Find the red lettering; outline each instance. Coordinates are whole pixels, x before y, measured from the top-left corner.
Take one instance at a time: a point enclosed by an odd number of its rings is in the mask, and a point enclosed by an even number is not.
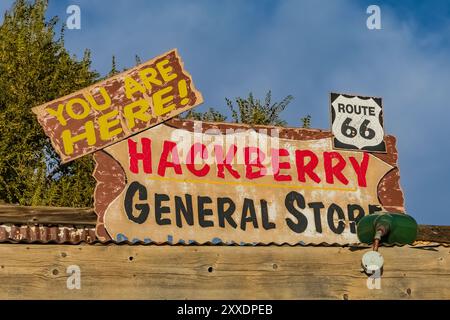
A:
[[[205,145],[200,143],[196,143],[191,146],[191,147],[187,155],[186,166],[190,172],[199,177],[203,177],[209,173],[210,167],[208,164],[204,164],[204,166],[200,169],[196,169],[195,164],[195,157],[198,153],[199,154],[203,160],[207,159],[208,157],[207,149]]]
[[[266,175],[266,169],[262,162],[265,158],[265,155],[259,148],[255,147],[245,147],[244,150],[244,154],[246,170],[246,178],[251,179],[261,178],[262,177]],[[254,160],[250,160],[251,158],[251,154],[256,154],[256,158]],[[259,169],[260,170],[254,171],[253,172],[253,167],[255,167]]]
[[[319,177],[314,171],[317,166],[319,162],[317,155],[313,152],[309,150],[296,150],[295,154],[296,156],[296,162],[298,177],[299,182],[306,182],[306,175],[316,183],[320,183],[321,179]],[[305,158],[307,157],[310,159],[308,163],[305,164]]]
[[[280,162],[280,156],[289,156],[289,154],[288,150],[284,149],[271,149],[271,156],[273,172],[275,181],[291,181],[292,177],[289,175],[284,175],[280,174],[280,169],[290,169],[291,167],[290,163],[288,162]]]
[[[142,152],[137,152],[137,143],[131,139],[128,139],[129,159],[129,168],[131,172],[136,174],[139,173],[139,169],[138,160],[142,160],[143,164],[143,168],[145,173],[152,173],[152,169],[151,146],[151,139],[146,138],[142,138],[141,141],[142,148]]]
[[[178,155],[178,151],[176,143],[169,141],[164,141],[163,148],[158,168],[158,173],[159,175],[164,177],[165,176],[166,168],[170,168],[169,167],[173,168],[176,174],[182,174],[182,171]],[[168,161],[169,154],[171,154],[172,161]]]
[[[339,181],[345,185],[347,185],[348,181],[346,177],[342,174],[342,170],[345,168],[346,164],[345,160],[340,153],[336,152],[324,152],[324,166],[326,177],[326,182],[330,184],[334,184],[334,177],[336,177]],[[339,161],[333,165],[333,159],[337,159]]]
[[[369,160],[369,156],[368,154],[364,152],[363,154],[363,158],[360,165],[358,162],[355,157],[349,157],[350,161],[357,176],[358,180],[358,185],[361,187],[367,187],[366,175],[367,173],[368,166]]]
[[[225,178],[224,169],[226,168],[231,174],[234,178],[239,179],[240,177],[239,172],[234,169],[233,168],[231,164],[232,164],[233,159],[237,152],[237,146],[233,144],[229,149],[225,158],[224,158],[222,146],[218,145],[214,145],[214,149],[217,165],[217,176],[220,178]]]

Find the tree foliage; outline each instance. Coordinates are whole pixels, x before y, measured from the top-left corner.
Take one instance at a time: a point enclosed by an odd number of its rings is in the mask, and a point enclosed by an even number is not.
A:
[[[57,156],[30,108],[65,95],[91,84],[99,77],[91,68],[90,51],[85,52],[83,59],[79,61],[65,50],[62,32],[60,39],[55,39],[55,29],[57,18],[46,20],[45,15],[48,4],[46,0],[37,0],[31,3],[25,0],[17,0],[10,11],[5,14],[3,23],[0,28],[0,199],[6,202],[27,205],[88,206],[92,205],[92,195],[95,182],[91,175],[93,170],[93,162],[91,156],[85,157],[65,165],[60,164]]]
[[[272,103],[271,91],[268,91],[265,98],[264,102],[258,99],[255,99],[252,93],[249,94],[248,98],[244,99],[239,97],[235,99],[234,103],[231,99],[226,98],[226,102],[232,113],[232,118],[235,123],[255,124],[264,125],[286,126],[286,122],[280,118],[280,115],[294,98],[290,95],[286,96],[281,102]]]
[[[59,159],[30,108],[63,96],[90,85],[99,79],[99,75],[91,69],[90,51],[86,50],[83,58],[79,60],[74,56],[70,55],[64,47],[64,29],[61,30],[59,39],[55,39],[55,28],[58,21],[56,17],[48,20],[44,17],[48,6],[47,0],[36,0],[31,3],[26,0],[16,0],[11,10],[6,13],[0,30],[0,201],[25,205],[78,206],[91,206],[95,181],[91,175],[94,169],[94,163],[91,156],[86,156],[64,165],[60,164]],[[285,121],[281,120],[280,114],[292,100],[292,96],[288,96],[280,102],[272,103],[270,90],[263,101],[254,98],[251,92],[247,99],[237,98],[233,101],[226,99],[227,104],[231,111],[233,122],[238,123],[285,126]],[[211,108],[204,113],[192,111],[185,113],[184,118],[206,121],[225,122],[227,117],[218,111]],[[115,57],[113,55],[110,76],[118,73]],[[304,128],[310,125],[310,116],[302,118]],[[136,55],[136,64],[141,63],[141,59]]]
[[[200,121],[213,122],[225,122],[227,118],[227,117],[218,111],[213,108],[209,108],[208,111],[204,112],[197,112],[192,110],[192,109],[184,113],[186,114],[181,117],[184,119],[188,119]]]
[[[107,76],[104,78],[108,78],[113,76],[119,73],[118,68],[117,70],[116,58],[113,54],[111,64],[111,69]]]
[[[231,99],[225,98],[227,104],[232,114],[233,123],[241,123],[259,125],[264,125],[285,126],[286,122],[279,117],[293,99],[291,95],[286,96],[281,102],[276,102],[272,103],[272,98],[271,91],[268,91],[265,98],[264,102],[258,99],[255,99],[251,92],[246,99],[239,97],[235,98],[234,103]],[[201,121],[218,122],[225,122],[227,118],[225,115],[213,108],[209,108],[206,112],[198,112],[191,109],[180,116],[183,119],[189,119]],[[311,115],[300,118],[302,128],[311,128]]]
[[[311,115],[305,115],[307,116],[303,117],[300,119],[302,123],[302,128],[311,128]]]

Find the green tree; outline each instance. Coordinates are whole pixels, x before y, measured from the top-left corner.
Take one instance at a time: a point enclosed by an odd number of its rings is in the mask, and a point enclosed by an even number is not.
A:
[[[218,111],[213,108],[209,108],[208,111],[204,112],[197,112],[192,110],[192,109],[186,112],[180,117],[183,119],[188,119],[200,121],[213,122],[225,122],[227,118],[227,117]]]
[[[248,98],[235,98],[235,105],[232,100],[225,98],[227,105],[232,113],[232,118],[234,123],[240,123],[262,125],[286,126],[286,122],[280,118],[280,115],[294,98],[290,95],[287,96],[280,102],[271,103],[271,91],[268,91],[265,98],[264,103],[259,100],[254,98],[252,93],[249,94]],[[179,117],[185,119],[189,119],[202,121],[219,122],[225,122],[227,117],[213,108],[209,108],[207,112],[198,112],[191,109]],[[303,128],[310,128],[311,124],[311,116],[308,115],[300,119]]]
[[[113,54],[112,58],[111,67],[110,73],[109,71],[108,75],[104,78],[108,78],[113,76],[119,73],[119,70],[118,72],[116,62],[116,58]]]
[[[135,65],[137,66],[141,64],[142,62],[142,60],[139,55],[136,54],[135,57]]]
[[[311,115],[306,115],[308,116],[303,117],[300,119],[302,124],[302,128],[311,128]]]
[[[25,0],[16,0],[11,10],[6,13],[0,29],[0,156],[0,199],[10,203],[30,205],[92,206],[92,195],[95,182],[91,175],[94,167],[92,158],[88,156],[65,165],[61,165],[56,154],[31,110],[33,107],[65,95],[91,84],[99,77],[92,70],[89,50],[85,52],[83,59],[79,61],[65,50],[62,32],[60,39],[55,39],[55,28],[58,18],[47,20],[45,14],[48,5],[47,0],[37,0],[31,3]]]
[[[239,97],[235,99],[236,107],[230,99],[226,98],[226,102],[232,113],[232,118],[235,123],[255,124],[264,125],[286,126],[286,122],[279,117],[281,113],[294,98],[290,95],[287,96],[280,102],[271,103],[271,91],[267,92],[264,102],[254,98],[252,93],[249,94],[248,98],[244,99]]]

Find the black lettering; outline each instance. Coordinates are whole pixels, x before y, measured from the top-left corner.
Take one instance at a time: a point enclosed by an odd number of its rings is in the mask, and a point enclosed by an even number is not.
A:
[[[192,196],[189,194],[185,194],[186,206],[184,204],[181,198],[182,197],[175,196],[175,207],[176,221],[176,225],[180,228],[182,227],[182,223],[181,214],[182,213],[184,218],[188,225],[192,226],[194,222],[193,219],[193,213]]]
[[[221,228],[225,228],[225,219],[234,229],[238,228],[236,223],[233,219],[232,216],[235,211],[236,207],[236,206],[232,199],[228,198],[229,197],[225,197],[223,198],[218,198],[217,201],[217,206],[219,225]],[[225,211],[225,205],[228,205],[227,209]]]
[[[347,114],[348,112],[349,114],[353,112],[353,105],[349,104],[347,104],[346,107]]]
[[[292,219],[288,218],[285,219],[288,226],[291,230],[297,233],[301,233],[305,231],[307,227],[308,223],[306,216],[300,211],[295,208],[294,201],[300,209],[305,209],[305,200],[303,196],[298,192],[292,191],[286,195],[285,202],[285,206],[290,213],[298,220],[296,224]]]
[[[378,205],[369,205],[369,215],[374,213],[382,211],[382,208]]]
[[[337,234],[341,234],[344,230],[345,228],[345,224],[343,220],[345,220],[345,216],[343,210],[337,205],[333,203],[329,207],[327,213],[327,218],[329,227],[333,232]],[[337,213],[339,221],[337,227],[335,226],[334,221],[334,213]]]
[[[155,215],[156,223],[159,225],[169,225],[171,224],[171,220],[167,218],[162,218],[162,214],[165,214],[170,213],[170,207],[166,206],[162,206],[162,202],[165,201],[169,201],[170,199],[169,195],[163,194],[155,194]]]
[[[341,103],[338,103],[338,112],[346,113],[345,112],[345,105]]]
[[[246,229],[246,225],[248,222],[252,222],[254,228],[257,229],[258,227],[256,212],[254,205],[254,203],[252,199],[245,198],[243,203],[243,207],[241,221],[241,229],[245,231]],[[247,216],[247,212],[251,213],[249,214],[251,215]]]
[[[150,209],[148,203],[136,204],[134,207],[141,212],[136,218],[133,214],[133,198],[137,192],[139,200],[143,201],[147,200],[147,192],[146,187],[135,181],[131,183],[127,190],[124,201],[124,206],[128,219],[136,223],[140,224],[144,223],[147,219],[149,214]]]
[[[212,199],[210,197],[204,196],[198,196],[198,209],[199,223],[201,227],[205,228],[209,227],[213,227],[214,225],[213,221],[205,220],[205,216],[209,216],[213,215],[213,211],[210,209],[204,207],[205,204],[209,204],[212,203]]]
[[[365,214],[364,210],[360,205],[356,204],[350,204],[347,206],[348,210],[348,215],[350,230],[351,233],[356,233],[356,226],[359,221]],[[358,211],[358,214],[355,218],[355,211]]]
[[[309,203],[308,206],[313,209],[314,217],[316,232],[321,233],[322,233],[323,229],[322,231],[321,213],[321,209],[325,208],[324,207],[324,204],[321,202],[311,202],[313,203]]]
[[[368,106],[359,106],[361,112],[359,113],[361,113],[362,111],[363,115],[367,115],[367,110]]]
[[[263,200],[260,200],[261,207],[262,223],[264,229],[267,230],[273,229],[276,227],[275,223],[269,221],[268,210],[268,206],[267,201],[262,199]]]

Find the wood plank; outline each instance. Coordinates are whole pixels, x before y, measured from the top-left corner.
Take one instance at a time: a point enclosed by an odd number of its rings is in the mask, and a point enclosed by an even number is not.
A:
[[[25,224],[51,224],[72,225],[95,226],[97,217],[93,209],[94,208],[78,208],[56,207],[37,207],[13,205],[0,205],[0,223]]]
[[[173,246],[83,245],[75,246],[53,245],[23,245],[5,244],[0,246],[0,299],[212,299],[450,299],[450,261],[449,248],[439,247],[429,250],[406,247],[382,247],[380,251],[386,260],[380,290],[367,288],[367,276],[360,271],[360,259],[366,250],[337,247],[289,247],[263,246],[257,247],[203,246]],[[75,264],[81,268],[81,290],[67,290],[67,267]]]
[[[450,243],[450,226],[445,226],[423,225],[419,225],[418,235],[416,240],[419,241],[427,241],[441,243]]]

